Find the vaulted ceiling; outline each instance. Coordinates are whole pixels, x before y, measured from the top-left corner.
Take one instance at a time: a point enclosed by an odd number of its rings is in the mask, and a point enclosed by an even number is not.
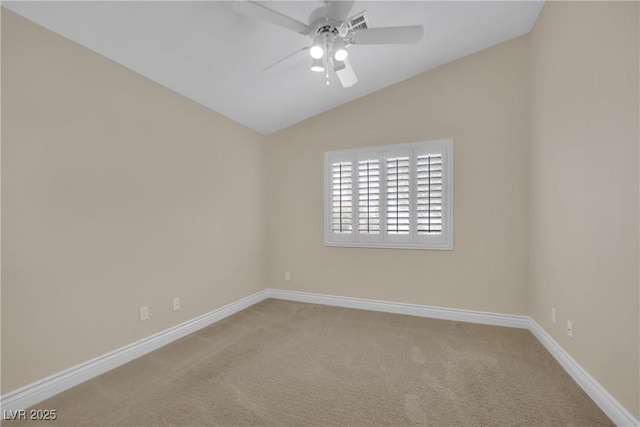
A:
[[[425,34],[419,43],[404,45],[354,45],[349,47],[349,59],[360,81],[350,88],[343,88],[332,73],[327,87],[324,74],[310,71],[311,57],[303,51],[264,72],[265,67],[310,44],[310,38],[278,26],[236,13],[229,2],[192,1],[45,2],[3,2],[3,6],[142,75],[263,134],[268,134],[453,60],[527,33],[531,30],[543,3],[539,1],[456,2],[420,1],[356,1],[350,15],[366,10],[371,27],[423,25]],[[306,24],[312,11],[324,5],[321,1],[274,2],[259,3]]]

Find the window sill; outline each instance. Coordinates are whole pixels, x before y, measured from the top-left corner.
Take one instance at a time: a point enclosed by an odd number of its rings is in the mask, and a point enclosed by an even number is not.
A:
[[[344,247],[363,248],[386,249],[401,249],[434,250],[453,250],[453,244],[422,244],[400,243],[378,243],[356,242],[325,242],[323,246],[330,247]]]

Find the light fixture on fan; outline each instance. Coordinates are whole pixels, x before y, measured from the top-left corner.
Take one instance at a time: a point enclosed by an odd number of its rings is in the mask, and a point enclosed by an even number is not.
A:
[[[334,40],[333,47],[333,58],[338,61],[344,61],[348,56],[348,51],[346,50],[346,46],[343,39],[337,35]]]
[[[317,72],[321,72],[325,71],[324,63],[323,62],[322,58],[314,58],[312,62],[311,69],[312,71]]]
[[[309,49],[309,53],[313,59],[311,67],[311,71],[321,72],[327,68],[327,60],[331,58],[336,61],[342,61],[347,58],[348,54],[345,41],[339,34],[338,28],[334,25],[327,22],[325,25],[320,25]],[[320,59],[327,59],[321,62]]]
[[[325,36],[322,34],[318,34],[313,40],[312,45],[309,50],[311,57],[316,60],[322,58],[324,54]]]
[[[346,60],[348,56],[348,52],[343,38],[338,35],[334,27],[333,31],[326,31],[314,38],[314,43],[310,49],[312,58],[311,70],[315,72],[322,72],[326,71],[327,85],[329,85],[329,79],[328,68],[332,63],[334,67],[334,71],[344,69]],[[316,44],[316,39],[321,35],[324,43],[320,44]],[[352,83],[343,82],[344,87],[349,87]],[[319,49],[314,50],[315,46]],[[324,46],[323,50],[320,46]],[[329,40],[333,37],[333,40]]]

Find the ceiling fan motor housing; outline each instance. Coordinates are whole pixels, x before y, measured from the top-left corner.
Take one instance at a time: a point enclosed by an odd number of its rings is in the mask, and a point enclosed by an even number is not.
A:
[[[335,26],[327,24],[329,25],[323,25],[318,28],[316,34],[321,37],[324,41],[325,46],[324,49],[328,51],[332,50],[333,43],[336,37],[338,37],[338,30]]]
[[[330,33],[337,37],[338,33],[338,30],[335,26],[331,25],[322,25],[324,26],[320,26],[317,30],[317,34],[321,34]]]

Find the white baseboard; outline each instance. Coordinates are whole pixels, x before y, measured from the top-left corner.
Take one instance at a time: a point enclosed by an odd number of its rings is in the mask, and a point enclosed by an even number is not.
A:
[[[24,409],[83,382],[102,374],[198,330],[208,326],[265,299],[267,292],[263,290],[188,321],[85,362],[3,395],[0,399],[0,406],[3,411]]]
[[[489,325],[529,329],[529,316],[513,315],[476,311],[446,308],[413,304],[366,299],[345,297],[310,293],[272,289],[267,289],[267,296],[271,298],[326,305],[369,310],[432,318]]]
[[[603,387],[562,348],[532,317],[530,321],[529,329],[534,335],[565,370],[576,382],[607,415],[617,426],[624,427],[632,427],[640,426],[640,422],[629,412]]]
[[[577,383],[612,420],[617,425],[622,427],[639,426],[639,422],[612,396],[592,377],[548,334],[530,316],[512,315],[402,303],[273,289],[266,289],[259,292],[181,324],[48,377],[6,394],[0,398],[0,408],[5,411],[24,409],[63,391],[106,372],[231,315],[268,298],[385,312],[448,320],[518,328],[529,329]]]

